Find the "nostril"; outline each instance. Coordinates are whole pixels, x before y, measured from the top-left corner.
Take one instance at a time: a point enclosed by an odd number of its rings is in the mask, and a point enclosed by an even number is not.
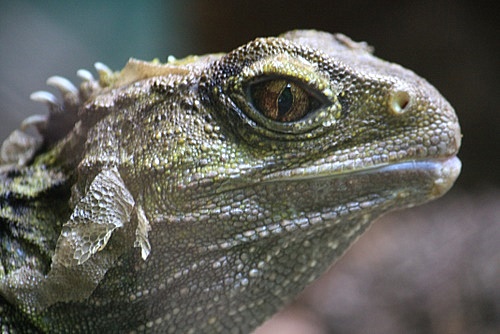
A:
[[[391,110],[394,114],[400,114],[404,113],[407,106],[409,105],[410,101],[410,95],[408,92],[404,91],[397,91],[392,93],[390,98],[389,105],[389,106]]]

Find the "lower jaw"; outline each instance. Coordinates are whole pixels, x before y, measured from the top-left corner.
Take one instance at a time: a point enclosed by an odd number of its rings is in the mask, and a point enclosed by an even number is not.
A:
[[[375,173],[387,174],[388,178],[388,182],[390,182],[389,177],[400,177],[411,178],[411,176],[425,178],[433,182],[429,190],[429,199],[437,198],[443,195],[452,187],[459,175],[461,170],[461,161],[455,156],[454,156],[443,159],[437,159],[421,160],[407,161],[389,165],[374,168],[358,172],[360,173],[377,174]]]

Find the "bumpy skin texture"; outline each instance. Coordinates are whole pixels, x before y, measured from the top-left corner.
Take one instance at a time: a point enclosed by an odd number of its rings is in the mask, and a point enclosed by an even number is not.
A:
[[[85,80],[78,90],[60,78],[48,79],[64,93],[61,106],[49,95],[35,95],[35,99],[46,101],[52,110],[47,120],[31,119],[26,122],[38,126],[43,143],[17,131],[3,144],[0,195],[0,322],[4,332],[248,332],[264,321],[333,263],[375,218],[390,210],[412,206],[439,197],[451,187],[459,173],[461,163],[455,157],[460,144],[460,130],[453,108],[432,86],[409,70],[374,57],[366,44],[353,42],[344,36],[311,31],[293,31],[276,38],[259,38],[225,55],[192,57],[163,64],[131,60],[120,73],[112,73],[99,65],[100,81],[94,80],[88,72],[79,72]]]

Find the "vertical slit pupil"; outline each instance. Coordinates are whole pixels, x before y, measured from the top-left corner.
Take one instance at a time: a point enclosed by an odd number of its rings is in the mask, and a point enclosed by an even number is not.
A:
[[[277,102],[278,110],[278,119],[282,119],[289,112],[292,107],[294,101],[290,83],[287,83],[284,87],[280,94]]]

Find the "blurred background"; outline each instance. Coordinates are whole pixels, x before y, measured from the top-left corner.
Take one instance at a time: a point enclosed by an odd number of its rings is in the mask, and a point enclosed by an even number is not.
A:
[[[418,208],[388,215],[375,224],[330,271],[309,288],[290,306],[258,329],[259,333],[500,333],[500,156],[499,13],[492,2],[467,0],[443,1],[346,1],[293,0],[281,1],[258,0],[248,1],[212,0],[174,1],[54,1],[0,0],[0,142],[27,116],[46,112],[45,107],[28,99],[31,92],[38,90],[51,90],[44,81],[52,75],[63,75],[77,84],[76,71],[81,68],[93,69],[93,64],[99,60],[115,70],[122,68],[129,57],[164,60],[170,55],[181,57],[192,54],[228,51],[256,37],[275,35],[295,28],[309,28],[343,33],[358,41],[365,41],[374,46],[376,55],[410,68],[436,86],[455,108],[460,120],[464,136],[460,157],[463,163],[462,173],[455,187],[442,199]]]

